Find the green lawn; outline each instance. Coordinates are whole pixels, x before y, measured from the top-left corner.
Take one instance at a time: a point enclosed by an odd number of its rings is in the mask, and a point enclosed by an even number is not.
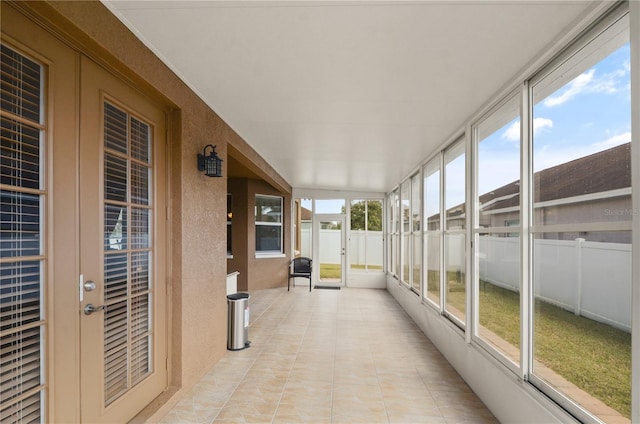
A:
[[[320,279],[332,279],[341,278],[341,264],[336,264],[320,263]],[[367,269],[378,270],[382,270],[382,266],[369,265]],[[365,265],[351,265],[351,269],[365,269]]]
[[[334,264],[320,263],[320,279],[334,279],[342,277],[341,272],[341,264]]]
[[[535,359],[578,387],[606,404],[628,418],[631,413],[631,335],[625,332],[570,312],[542,301],[536,301],[534,314],[535,332],[534,339]],[[520,347],[520,317],[519,294],[482,282],[479,295],[480,311],[480,324],[514,346]]]

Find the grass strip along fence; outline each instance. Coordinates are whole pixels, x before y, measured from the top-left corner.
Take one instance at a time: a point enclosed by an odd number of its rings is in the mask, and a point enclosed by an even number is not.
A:
[[[598,399],[624,416],[630,419],[631,411],[631,334],[608,325],[577,315],[572,312],[543,301],[536,300],[534,310],[534,359],[550,369],[585,392]],[[520,299],[518,293],[481,281],[479,295],[480,325],[484,327],[515,347],[520,348]],[[460,307],[464,309],[464,303],[450,299],[452,304],[461,303]]]

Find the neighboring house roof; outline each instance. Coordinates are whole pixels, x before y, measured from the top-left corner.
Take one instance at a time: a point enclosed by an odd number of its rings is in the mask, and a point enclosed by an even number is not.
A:
[[[311,210],[307,209],[303,207],[300,207],[300,217],[301,221],[311,221],[312,219],[312,214]]]
[[[626,188],[631,187],[631,151],[630,142],[621,145],[536,172],[534,176],[534,202],[542,202]],[[497,210],[519,206],[520,180],[517,180],[479,196],[483,211]],[[461,204],[451,208],[446,212],[449,218],[465,213],[465,205]],[[437,214],[430,218],[437,218]]]
[[[615,147],[542,170],[534,174],[534,202],[542,202],[614,190],[631,186],[631,159],[630,142]],[[484,211],[500,209],[519,205],[520,180],[518,180],[479,196]]]

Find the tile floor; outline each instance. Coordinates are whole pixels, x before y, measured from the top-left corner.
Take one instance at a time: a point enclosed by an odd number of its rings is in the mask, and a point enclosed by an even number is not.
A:
[[[310,292],[299,285],[290,291],[278,288],[251,293],[250,303],[251,321],[249,332],[250,348],[239,351],[227,351],[223,357],[164,417],[154,418],[149,422],[171,423],[497,423],[495,418],[396,302],[387,291],[370,289],[314,290]]]

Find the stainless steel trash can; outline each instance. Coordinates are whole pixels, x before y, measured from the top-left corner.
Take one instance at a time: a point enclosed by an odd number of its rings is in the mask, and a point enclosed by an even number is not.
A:
[[[248,331],[250,314],[249,301],[250,297],[248,293],[235,293],[227,296],[228,312],[228,323],[227,346],[228,350],[240,350],[249,347],[250,343],[248,340]]]

